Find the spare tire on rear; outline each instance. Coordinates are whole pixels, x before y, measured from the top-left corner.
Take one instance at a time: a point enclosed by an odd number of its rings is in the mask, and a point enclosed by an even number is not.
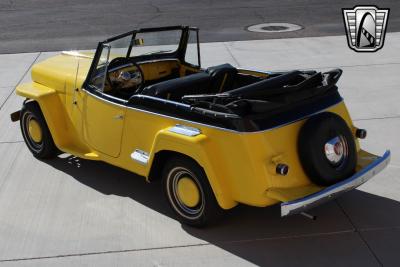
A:
[[[327,186],[334,184],[350,177],[355,171],[357,160],[357,155],[355,141],[352,133],[344,119],[334,113],[326,112],[314,116],[307,120],[300,131],[298,139],[298,151],[301,163],[305,172],[314,183],[318,185]]]

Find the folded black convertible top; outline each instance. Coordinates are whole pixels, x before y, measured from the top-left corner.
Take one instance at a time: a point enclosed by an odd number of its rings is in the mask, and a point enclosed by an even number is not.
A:
[[[207,102],[216,103],[224,105],[228,105],[233,102],[241,101],[245,100],[250,103],[253,103],[259,107],[264,104],[270,106],[268,107],[255,109],[269,111],[271,107],[276,108],[281,105],[285,105],[323,94],[336,85],[342,73],[341,69],[335,69],[324,73],[313,71],[301,71],[297,70],[285,73],[275,74],[271,77],[233,90],[218,94],[196,95],[187,95],[181,98],[185,103]]]

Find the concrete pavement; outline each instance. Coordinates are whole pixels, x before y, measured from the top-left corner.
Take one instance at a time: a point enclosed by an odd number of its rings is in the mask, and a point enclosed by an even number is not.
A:
[[[202,42],[283,38],[321,36],[344,35],[345,31],[343,23],[342,8],[351,8],[357,4],[374,4],[367,1],[337,1],[321,0],[317,1],[301,0],[292,1],[286,0],[275,1],[271,0],[241,0],[195,1],[175,0],[171,1],[155,0],[150,1],[140,0],[131,1],[127,0],[110,1],[106,0],[70,0],[66,1],[48,0],[2,0],[0,4],[0,54],[7,53],[16,53],[36,51],[56,51],[66,49],[87,49],[95,46],[99,40],[103,40],[111,36],[138,28],[145,27],[155,27],[177,25],[186,25],[195,26],[201,28],[200,37]],[[282,22],[298,24],[304,28],[300,31],[270,34],[250,32],[246,30],[247,26],[269,22]],[[400,31],[400,17],[396,14],[400,9],[400,2],[396,0],[380,0],[375,3],[381,8],[391,8],[391,13],[388,25],[388,32]]]
[[[383,50],[370,54],[357,54],[347,47],[345,36],[210,43],[202,44],[202,62],[207,66],[228,62],[240,67],[268,70],[343,68],[344,74],[338,84],[357,126],[368,129],[368,138],[361,143],[369,151],[382,154],[387,147],[392,150],[392,161],[388,168],[368,183],[335,201],[315,209],[311,212],[319,217],[317,221],[311,221],[301,216],[280,219],[278,207],[256,208],[242,206],[231,211],[220,225],[204,229],[196,229],[182,225],[175,221],[164,201],[159,184],[146,184],[141,177],[103,163],[83,160],[66,155],[52,161],[38,161],[32,157],[22,140],[18,124],[9,122],[9,114],[19,108],[23,100],[12,92],[18,83],[29,80],[30,65],[56,53],[35,53],[0,55],[0,156],[0,266],[187,266],[249,266],[254,265],[289,266],[398,266],[398,241],[400,237],[400,185],[398,177],[400,166],[400,143],[397,138],[400,128],[400,95],[398,91],[400,63],[400,33],[388,33]]]

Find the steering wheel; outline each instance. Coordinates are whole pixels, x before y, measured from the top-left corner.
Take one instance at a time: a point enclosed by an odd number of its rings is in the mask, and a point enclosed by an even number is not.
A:
[[[114,58],[110,63],[108,67],[109,70],[106,75],[108,84],[110,85],[111,89],[114,93],[123,97],[128,97],[132,96],[135,92],[139,91],[144,85],[144,77],[143,72],[140,66],[135,62],[128,58]]]

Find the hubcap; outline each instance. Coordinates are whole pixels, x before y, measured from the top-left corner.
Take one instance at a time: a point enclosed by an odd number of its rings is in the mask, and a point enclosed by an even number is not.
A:
[[[31,117],[28,123],[28,131],[31,138],[34,142],[39,143],[42,141],[42,133],[41,128],[39,124],[35,119]]]
[[[31,112],[27,111],[22,115],[21,122],[21,128],[24,139],[26,143],[32,152],[36,153],[40,153],[42,151],[43,147],[43,135],[42,130],[39,123],[35,117]]]
[[[200,200],[200,192],[196,184],[191,178],[187,177],[183,177],[179,179],[177,186],[177,191],[178,197],[183,203],[184,204],[189,207],[192,208],[199,204]]]
[[[185,218],[192,220],[199,218],[202,214],[204,210],[205,206],[205,202],[204,193],[201,187],[200,183],[197,178],[192,172],[187,169],[183,167],[174,167],[169,173],[167,179],[167,189],[168,197],[175,211]]]
[[[333,138],[326,143],[324,148],[325,154],[326,157],[331,165],[335,167],[341,167],[345,162],[348,156],[348,147],[347,142],[344,137],[340,135]]]

